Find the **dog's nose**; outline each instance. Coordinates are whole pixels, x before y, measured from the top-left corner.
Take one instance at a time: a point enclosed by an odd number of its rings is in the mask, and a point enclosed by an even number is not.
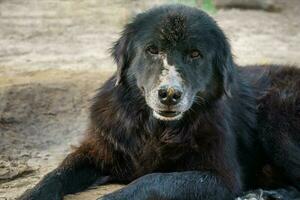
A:
[[[158,97],[161,103],[165,105],[175,105],[179,103],[181,99],[182,95],[182,91],[179,89],[175,87],[171,87],[163,86],[158,90]]]

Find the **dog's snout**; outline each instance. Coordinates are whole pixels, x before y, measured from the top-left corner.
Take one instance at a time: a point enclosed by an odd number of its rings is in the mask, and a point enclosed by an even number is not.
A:
[[[176,87],[174,87],[162,86],[158,91],[158,97],[161,103],[165,105],[175,105],[179,103],[181,99],[182,95],[182,90]]]

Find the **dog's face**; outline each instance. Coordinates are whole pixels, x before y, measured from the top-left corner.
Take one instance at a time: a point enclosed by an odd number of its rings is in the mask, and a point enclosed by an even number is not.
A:
[[[183,114],[191,109],[192,105],[197,104],[202,105],[204,102],[221,96],[230,90],[229,86],[232,79],[232,60],[229,46],[224,35],[212,19],[203,12],[197,9],[184,6],[167,6],[156,8],[142,14],[138,15],[132,23],[127,25],[122,36],[116,43],[113,49],[113,55],[118,65],[117,80],[117,84],[137,85],[143,95],[148,106],[152,109],[155,118],[168,121],[181,119]]]

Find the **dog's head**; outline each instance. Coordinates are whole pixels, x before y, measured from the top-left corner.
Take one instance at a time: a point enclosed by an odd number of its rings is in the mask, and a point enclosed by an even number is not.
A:
[[[230,48],[225,36],[214,20],[202,11],[195,8],[179,5],[172,5],[152,9],[144,13],[138,15],[131,23],[126,26],[122,34],[121,38],[117,41],[112,49],[112,54],[118,66],[117,70],[116,85],[120,84],[137,85],[144,96],[147,104],[153,111],[154,117],[161,120],[177,120],[181,118],[185,112],[189,110],[193,104],[200,104],[213,99],[220,98],[223,94],[230,95],[231,86],[233,81],[234,68]]]

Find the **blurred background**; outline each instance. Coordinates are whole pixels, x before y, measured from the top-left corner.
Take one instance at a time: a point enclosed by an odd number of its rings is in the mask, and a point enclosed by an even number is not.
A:
[[[167,3],[181,3],[201,8],[214,17],[225,32],[232,45],[232,49],[237,63],[243,65],[256,63],[261,64],[271,63],[300,65],[300,0],[294,0],[153,0],[149,1],[135,0],[0,0],[0,200],[14,199],[27,189],[31,187],[45,174],[57,166],[71,149],[70,145],[76,145],[81,138],[87,125],[89,101],[95,93],[96,89],[113,73],[116,67],[111,58],[108,51],[113,41],[117,39],[122,29],[123,25],[130,21],[133,16],[151,7]],[[94,199],[121,186],[110,185],[67,197],[65,199]]]

